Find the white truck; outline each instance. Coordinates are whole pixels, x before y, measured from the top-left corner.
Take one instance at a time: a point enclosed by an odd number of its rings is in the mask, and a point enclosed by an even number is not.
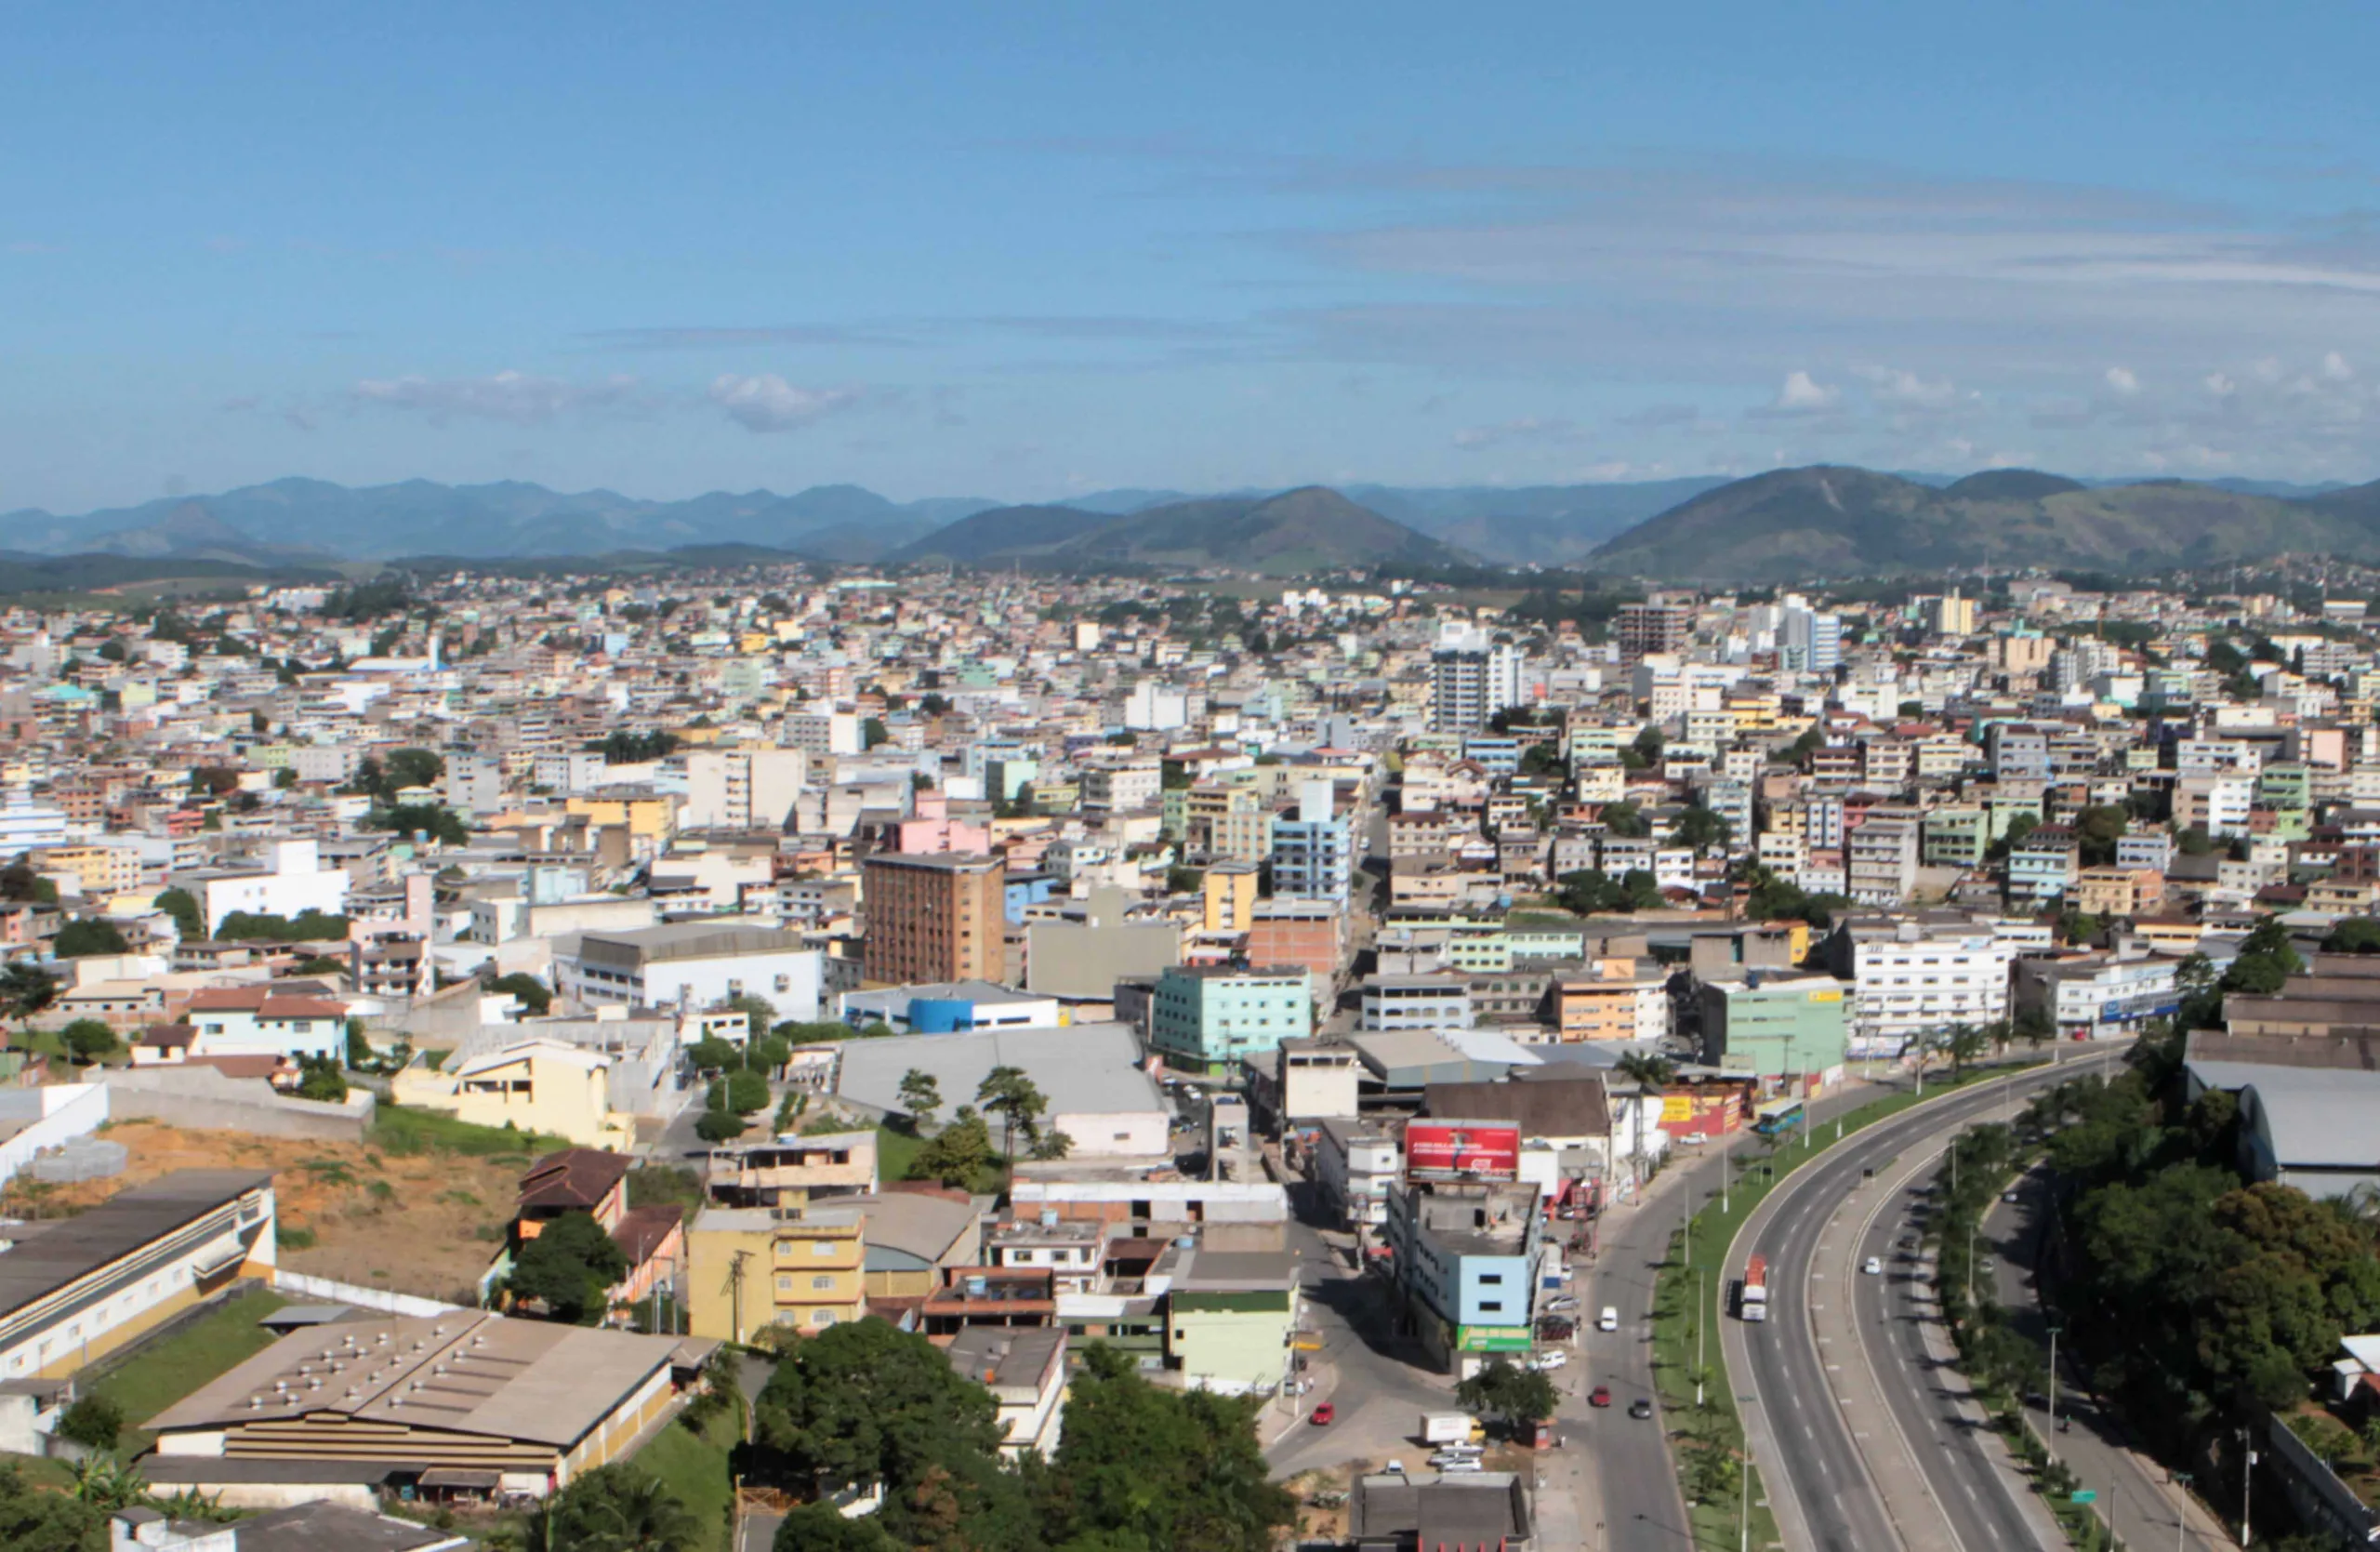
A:
[[[1469,1414],[1461,1412],[1426,1413],[1421,1415],[1421,1440],[1433,1445],[1473,1443],[1484,1438],[1485,1426]]]

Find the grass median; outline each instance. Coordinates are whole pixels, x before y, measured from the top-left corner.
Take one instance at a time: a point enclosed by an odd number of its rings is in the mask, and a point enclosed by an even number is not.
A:
[[[1820,1123],[1748,1159],[1723,1200],[1715,1194],[1692,1216],[1690,1255],[1684,1233],[1673,1234],[1657,1279],[1654,1304],[1653,1374],[1669,1426],[1694,1545],[1717,1549],[1737,1546],[1742,1508],[1738,1483],[1751,1472],[1751,1545],[1766,1548],[1782,1543],[1762,1492],[1759,1467],[1747,1464],[1742,1426],[1718,1334],[1729,1284],[1729,1252],[1744,1222],[1785,1176],[1844,1137],[1927,1101],[1967,1086],[2032,1069],[2038,1062],[1971,1068],[1957,1079],[1928,1082],[1924,1094],[1894,1093]],[[1703,1400],[1696,1404],[1699,1346]]]

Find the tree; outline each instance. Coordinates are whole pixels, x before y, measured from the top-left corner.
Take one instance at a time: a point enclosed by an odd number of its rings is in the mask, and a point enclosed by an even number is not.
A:
[[[237,911],[227,913],[218,926],[217,936],[224,941],[266,940],[282,943],[332,942],[347,939],[349,925],[346,916],[327,916],[310,909],[293,919],[273,915],[255,915]]]
[[[55,884],[39,873],[33,866],[28,856],[20,856],[0,869],[0,901],[55,904],[58,896]]]
[[[908,1552],[878,1523],[875,1516],[846,1518],[829,1503],[813,1503],[798,1506],[783,1519],[772,1545],[772,1552]]]
[[[14,1461],[0,1466],[0,1545],[15,1552],[90,1552],[108,1545],[103,1511],[78,1499],[37,1487],[23,1476]]]
[[[2128,830],[2129,812],[2121,804],[2087,805],[2076,815],[2072,823],[2078,838],[2080,861],[2085,867],[2110,866],[2116,861],[2117,842]]]
[[[1159,1548],[1191,1552],[1269,1552],[1278,1532],[1295,1523],[1296,1500],[1270,1478],[1254,1426],[1259,1402],[1202,1390],[1177,1391],[1149,1384],[1129,1356],[1096,1341],[1085,1349],[1083,1371],[1074,1379],[1066,1404],[1069,1427],[1058,1449],[1044,1534],[1051,1545],[1087,1549]]]
[[[309,1055],[301,1058],[301,1077],[297,1092],[299,1098],[331,1104],[343,1104],[349,1096],[349,1086],[337,1060],[332,1057]]]
[[[891,741],[891,736],[884,722],[879,717],[871,716],[865,719],[863,724],[864,749],[871,749]]]
[[[1499,1356],[1456,1387],[1456,1398],[1460,1405],[1478,1414],[1501,1418],[1512,1431],[1552,1416],[1558,1399],[1552,1380],[1541,1372],[1515,1367],[1508,1359]]]
[[[102,918],[86,918],[70,921],[60,929],[53,942],[53,954],[60,959],[125,954],[128,948],[126,940],[113,923]]]
[[[586,1211],[572,1211],[545,1222],[535,1238],[525,1241],[516,1255],[508,1286],[515,1297],[541,1302],[555,1320],[575,1323],[600,1310],[606,1291],[620,1280],[628,1269],[624,1253],[605,1229]]]
[[[2363,955],[2380,953],[2380,921],[2370,917],[2348,917],[2336,922],[2321,946],[2324,952]]]
[[[93,1018],[81,1018],[69,1023],[60,1032],[60,1037],[73,1059],[83,1064],[94,1063],[121,1050],[121,1042],[113,1030],[105,1023]]]
[[[204,917],[196,898],[187,890],[177,887],[165,889],[153,898],[152,905],[171,917],[176,923],[180,936],[185,941],[204,940],[206,935]]]
[[[364,828],[392,831],[406,835],[421,834],[438,844],[462,846],[469,842],[469,829],[454,812],[439,803],[414,803],[377,809],[366,815],[362,823]]]
[[[945,1186],[969,1187],[996,1159],[988,1127],[972,1106],[960,1106],[951,1123],[924,1144],[912,1161],[907,1174],[910,1179],[935,1180]]]
[[[676,736],[665,731],[633,732],[623,730],[614,732],[602,742],[588,747],[603,754],[607,763],[615,764],[638,764],[662,760],[676,750],[680,742]]]
[[[514,972],[496,977],[488,983],[488,990],[496,993],[509,993],[517,999],[532,1016],[540,1016],[548,1012],[553,1000],[553,991],[536,977],[524,972]]]
[[[56,998],[58,979],[36,965],[20,962],[7,965],[0,974],[0,1015],[17,1020],[20,1025],[46,1009]]]
[[[714,1146],[739,1138],[748,1128],[749,1122],[731,1110],[716,1108],[707,1108],[697,1119],[694,1129],[699,1139]]]
[[[445,763],[438,753],[419,748],[403,748],[392,751],[381,764],[388,789],[384,796],[391,796],[395,791],[416,787],[428,787],[438,781],[445,772]]]
[[[94,1450],[112,1451],[117,1449],[126,1419],[122,1407],[99,1394],[85,1394],[65,1411],[55,1430],[60,1436]]]
[[[1943,1034],[1939,1047],[1950,1057],[1953,1082],[1959,1079],[1967,1064],[1981,1055],[1990,1040],[1986,1028],[1973,1024],[1959,1023],[1951,1025]]]
[[[726,1074],[716,1086],[722,1094],[721,1103],[711,1108],[728,1109],[739,1115],[748,1116],[769,1108],[772,1098],[767,1079],[760,1073],[746,1068],[738,1068]]]
[[[921,1130],[932,1125],[934,1114],[944,1104],[936,1078],[921,1069],[912,1068],[905,1074],[899,1085],[897,1096],[918,1128]]]
[[[1731,828],[1726,820],[1698,801],[1684,811],[1673,828],[1673,840],[1704,855],[1714,847],[1724,847],[1730,839]]]
[[[615,1463],[581,1472],[553,1499],[546,1514],[546,1543],[549,1552],[696,1552],[710,1541],[702,1524],[656,1476],[630,1463]]]
[[[687,1048],[688,1057],[698,1071],[724,1071],[742,1066],[742,1054],[734,1043],[716,1036],[707,1036]]]
[[[954,1370],[944,1351],[921,1335],[904,1333],[884,1320],[871,1320],[833,1325],[799,1343],[777,1365],[755,1402],[756,1440],[768,1453],[778,1479],[818,1494],[883,1483],[890,1494],[902,1492],[922,1480],[929,1467],[996,1460],[999,1438],[996,1405],[988,1392]]]
[[[1632,1052],[1621,1056],[1613,1066],[1616,1074],[1644,1088],[1657,1093],[1665,1089],[1676,1080],[1676,1064],[1660,1055]]]
[[[1623,800],[1606,803],[1600,811],[1600,820],[1607,833],[1617,838],[1642,838],[1648,834],[1649,827],[1636,803]]]
[[[1063,1161],[1070,1155],[1074,1141],[1067,1133],[1053,1128],[1040,1133],[1034,1140],[1028,1151],[1028,1159],[1037,1161]]]
[[[975,1098],[985,1112],[1002,1117],[1006,1154],[1012,1164],[1020,1136],[1029,1145],[1039,1135],[1039,1119],[1049,1107],[1046,1098],[1021,1068],[1000,1066],[993,1068],[980,1084]]]

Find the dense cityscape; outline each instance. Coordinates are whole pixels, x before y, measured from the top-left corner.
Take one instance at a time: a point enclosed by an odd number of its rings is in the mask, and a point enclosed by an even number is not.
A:
[[[2033,572],[1785,592],[1331,574],[1302,581],[765,565],[725,570],[385,573],[372,582],[18,604],[0,617],[9,1207],[4,1363],[18,1448],[80,1474],[46,1523],[71,1546],[73,1509],[411,1515],[427,1545],[506,1545],[621,1512],[654,1517],[654,1545],[888,1546],[1394,1545],[1400,1519],[1560,1547],[1626,1523],[1742,1519],[1789,1545],[1853,1545],[1948,1491],[1985,1492],[2013,1539],[2064,1510],[2026,1487],[2098,1481],[2153,1526],[2179,1469],[2215,1489],[2236,1426],[2290,1434],[2265,1471],[2351,1468],[2361,1329],[2380,1314],[2360,1135],[2365,1015],[2380,1003],[2380,763],[2366,604],[2293,566],[2143,585]],[[1910,1409],[1870,1504],[1815,1491],[1869,1409]],[[1910,1320],[1830,1333],[1798,1282],[1865,1263],[1857,1295]],[[1859,1382],[1796,1366],[1801,1321],[1868,1357]],[[1850,1247],[1815,1227],[1850,1200],[1869,1226]],[[1722,1360],[1742,1410],[1697,1403]],[[1806,1386],[1837,1390],[1836,1426],[1803,1414]],[[1967,1406],[1998,1428],[1929,1444]],[[1966,1383],[1943,1401],[1917,1376],[1947,1362]],[[1141,1492],[1162,1435],[1176,1487]],[[2069,1337],[2055,1416],[2045,1341]]]

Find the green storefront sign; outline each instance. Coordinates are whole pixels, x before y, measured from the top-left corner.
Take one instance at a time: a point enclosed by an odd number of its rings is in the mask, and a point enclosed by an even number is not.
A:
[[[1475,1352],[1528,1351],[1533,1345],[1531,1329],[1526,1326],[1496,1326],[1472,1325],[1460,1328],[1458,1346],[1460,1350]]]

